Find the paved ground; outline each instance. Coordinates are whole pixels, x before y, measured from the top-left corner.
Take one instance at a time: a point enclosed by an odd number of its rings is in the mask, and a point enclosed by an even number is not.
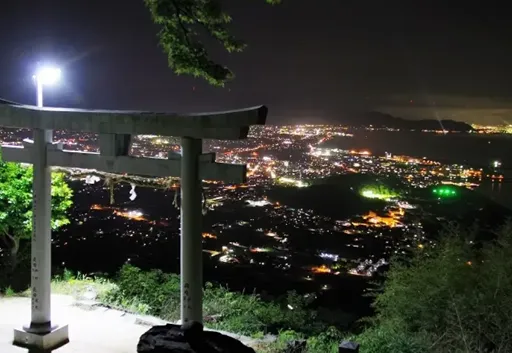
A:
[[[70,343],[54,351],[58,353],[136,353],[136,347],[140,336],[148,330],[150,326],[164,323],[157,319],[149,317],[139,317],[119,311],[84,303],[78,306],[70,296],[52,295],[52,323],[68,323],[69,329]],[[0,353],[27,353],[27,349],[12,346],[13,329],[28,323],[30,318],[30,298],[1,298],[0,303]],[[246,337],[231,335],[247,344],[252,345],[254,341]]]

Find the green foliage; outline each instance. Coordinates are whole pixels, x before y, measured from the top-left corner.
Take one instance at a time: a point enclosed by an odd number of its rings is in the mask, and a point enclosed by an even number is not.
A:
[[[282,330],[277,337],[275,342],[273,342],[272,347],[274,351],[279,352],[285,352],[287,349],[288,343],[291,341],[304,339],[304,335],[295,331],[291,330]],[[295,353],[303,353],[301,352],[292,352]]]
[[[52,189],[51,193],[52,201],[52,221],[51,226],[53,231],[61,227],[70,223],[68,216],[68,211],[74,203],[72,199],[73,193],[71,189],[67,183],[65,179],[65,174],[53,172],[51,177]]]
[[[306,339],[307,346],[306,353],[324,353],[335,352],[343,335],[334,327],[327,327],[316,320],[315,312],[307,308],[311,300],[292,291],[284,297],[272,302],[265,302],[258,295],[232,292],[226,288],[207,283],[204,292],[203,310],[206,324],[209,328],[218,329],[245,335],[262,340],[255,348],[257,352],[277,353],[286,351],[288,342],[299,339]],[[118,275],[116,284],[103,278],[86,276],[79,273],[77,274],[65,269],[61,276],[56,276],[52,282],[52,292],[79,297],[91,288],[99,295],[98,300],[109,306],[134,313],[154,315],[170,321],[179,320],[180,278],[174,274],[166,274],[159,270],[145,271],[130,265],[124,265]],[[263,340],[268,333],[276,335],[276,341]]]
[[[395,352],[398,346],[408,347],[408,352],[485,352],[492,348],[497,352],[512,352],[512,259],[512,225],[508,224],[498,231],[496,241],[483,245],[476,245],[472,243],[473,234],[454,228],[450,234],[445,234],[442,241],[434,248],[429,248],[417,252],[409,264],[393,263],[382,293],[377,295],[375,305],[377,316],[372,327],[356,339],[362,343],[363,352],[387,352],[381,347],[389,347],[389,352]]]
[[[129,265],[124,265],[120,271],[116,283],[118,287],[105,295],[104,300],[111,305],[127,309],[129,307],[144,307],[146,310],[145,314],[151,314],[162,318],[166,320],[175,320],[179,319],[180,311],[180,277],[174,274],[166,274],[159,270],[155,270],[146,272],[136,267]]]
[[[290,292],[285,298],[275,302],[265,302],[257,295],[232,292],[226,288],[207,283],[203,297],[203,310],[207,325],[213,328],[221,329],[248,335],[272,332],[277,332],[282,329],[290,329],[306,333],[319,332],[324,328],[320,325],[314,323],[315,311],[308,309],[309,300],[294,292]],[[146,308],[145,313],[157,316],[167,320],[178,320],[180,315],[180,276],[173,274],[166,274],[159,270],[145,271],[130,265],[124,265],[120,271],[116,282],[117,287],[105,295],[102,299],[110,305],[126,309],[139,306]],[[293,310],[289,309],[288,305],[292,306]]]
[[[16,292],[9,286],[5,288],[4,293],[3,293],[5,297],[14,297],[16,294]]]
[[[73,280],[75,277],[74,273],[70,270],[65,268],[62,276],[62,280],[67,282]],[[59,279],[58,277],[55,279]]]
[[[256,339],[263,339],[265,335],[265,333],[260,331],[259,332],[255,332],[250,335],[251,338]]]
[[[79,272],[75,273],[65,268],[62,274],[54,276],[51,285],[52,293],[56,293],[60,294],[69,295],[79,299],[88,291],[92,290],[100,297],[101,297],[113,290],[117,286],[107,279],[99,277],[90,277]],[[30,295],[30,290],[28,290],[23,294]]]
[[[150,10],[152,21],[160,27],[159,38],[160,44],[167,55],[169,65],[176,74],[185,74],[203,78],[213,85],[223,86],[225,82],[233,78],[233,74],[228,68],[213,61],[210,57],[209,53],[204,44],[200,41],[198,32],[204,32],[217,41],[229,52],[240,52],[245,48],[245,44],[234,37],[227,26],[233,19],[223,10],[219,0],[144,0],[146,7]],[[269,4],[279,4],[282,0],[264,0]]]
[[[229,291],[226,287],[217,287],[211,284],[207,284],[204,294],[204,311],[206,316],[220,316],[221,319],[212,324],[219,329],[234,330],[241,333],[250,334],[257,332],[276,332],[280,329],[284,328],[298,330],[306,330],[313,329],[310,319],[314,318],[314,312],[307,309],[308,303],[300,296],[293,292],[288,293],[287,297],[275,302],[265,302],[256,294],[247,295]],[[288,309],[288,304],[295,305],[293,310]]]
[[[302,333],[291,330],[284,330],[280,331],[275,341],[271,343],[264,345],[256,351],[280,353],[290,352],[289,342],[296,340],[306,339],[306,349],[303,351],[293,351],[293,353],[337,353],[339,344],[343,338],[341,333],[334,327],[328,327],[324,331],[317,335],[308,337]]]
[[[421,334],[412,334],[399,327],[394,326],[388,323],[384,323],[370,328],[356,337],[352,337],[351,340],[355,341],[361,345],[361,353],[394,353],[398,352],[403,353],[423,353],[428,352],[429,344],[425,336]]]
[[[334,353],[338,352],[338,346],[342,339],[343,338],[339,330],[334,327],[329,327],[328,329],[322,332],[316,336],[312,336],[307,339],[307,351],[313,353]]]
[[[16,163],[6,163],[2,161],[0,163],[0,227],[4,233],[21,238],[30,238],[32,229],[32,181],[33,171],[32,167],[26,167]],[[69,223],[67,216],[67,212],[72,204],[72,191],[67,184],[62,173],[52,173],[52,229],[57,229]]]
[[[33,169],[18,163],[6,163],[0,159],[0,246],[6,250],[0,264],[5,270],[0,272],[0,286],[13,285],[18,289],[25,284],[19,283],[24,276],[19,275],[13,278],[14,271],[20,271],[22,266],[27,267],[22,254],[28,261],[30,249],[20,244],[20,239],[30,239],[32,231],[32,183]],[[55,230],[69,223],[67,212],[72,204],[72,191],[67,184],[62,173],[52,173],[51,181],[52,185],[52,211],[51,228]],[[30,268],[23,268],[24,272]]]

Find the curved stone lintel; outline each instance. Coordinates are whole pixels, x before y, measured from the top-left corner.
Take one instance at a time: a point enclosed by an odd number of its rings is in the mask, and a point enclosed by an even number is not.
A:
[[[237,110],[209,113],[183,114],[160,112],[134,111],[91,110],[58,108],[39,108],[34,106],[22,105],[0,99],[0,126],[4,127],[19,128],[76,131],[94,133],[113,134],[179,136],[206,139],[246,139],[250,125],[265,125],[268,110],[266,106],[260,106]]]

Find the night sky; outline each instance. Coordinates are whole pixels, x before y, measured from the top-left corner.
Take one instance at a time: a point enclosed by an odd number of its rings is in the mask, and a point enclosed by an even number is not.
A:
[[[269,123],[320,121],[340,122],[351,119],[357,111],[381,110],[409,118],[427,117],[452,118],[473,122],[492,123],[512,122],[512,69],[512,28],[508,9],[492,2],[458,2],[452,6],[451,2],[312,0],[285,0],[281,6],[267,6],[263,0],[224,0],[225,8],[233,17],[233,31],[250,46],[241,54],[225,54],[215,42],[210,42],[214,58],[228,65],[237,77],[224,88],[211,87],[200,79],[174,75],[167,66],[166,57],[158,46],[156,35],[158,28],[152,25],[148,11],[141,0],[108,1],[62,0],[31,1],[23,0],[3,0],[0,9],[0,97],[25,103],[34,104],[35,90],[31,78],[37,62],[55,62],[62,66],[64,76],[62,84],[44,92],[47,105],[88,108],[162,110],[182,112],[219,110],[266,104],[270,109]]]

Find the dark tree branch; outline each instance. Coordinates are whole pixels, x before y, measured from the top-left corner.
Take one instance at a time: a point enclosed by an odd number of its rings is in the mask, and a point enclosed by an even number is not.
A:
[[[191,42],[190,41],[189,36],[190,30],[187,29],[181,18],[182,12],[181,8],[178,6],[175,0],[172,0],[172,3],[176,11],[176,15],[178,23],[183,31],[183,35],[187,43],[190,48],[194,48]]]
[[[3,230],[3,235],[4,233],[5,237],[1,237],[3,240],[4,244],[8,247],[11,252],[15,253],[18,251],[19,247],[19,239],[18,239],[14,236],[8,233],[7,230]]]
[[[154,23],[161,26],[159,34],[159,42],[167,56],[170,68],[177,74],[185,74],[203,78],[213,85],[222,86],[234,76],[231,70],[211,59],[209,53],[202,43],[196,38],[197,33],[191,28],[196,24],[206,31],[207,35],[215,39],[229,52],[239,52],[245,48],[245,44],[235,38],[227,27],[231,21],[231,17],[223,11],[220,0],[144,0],[145,4],[149,10]],[[270,4],[278,4],[282,0],[264,0]]]

